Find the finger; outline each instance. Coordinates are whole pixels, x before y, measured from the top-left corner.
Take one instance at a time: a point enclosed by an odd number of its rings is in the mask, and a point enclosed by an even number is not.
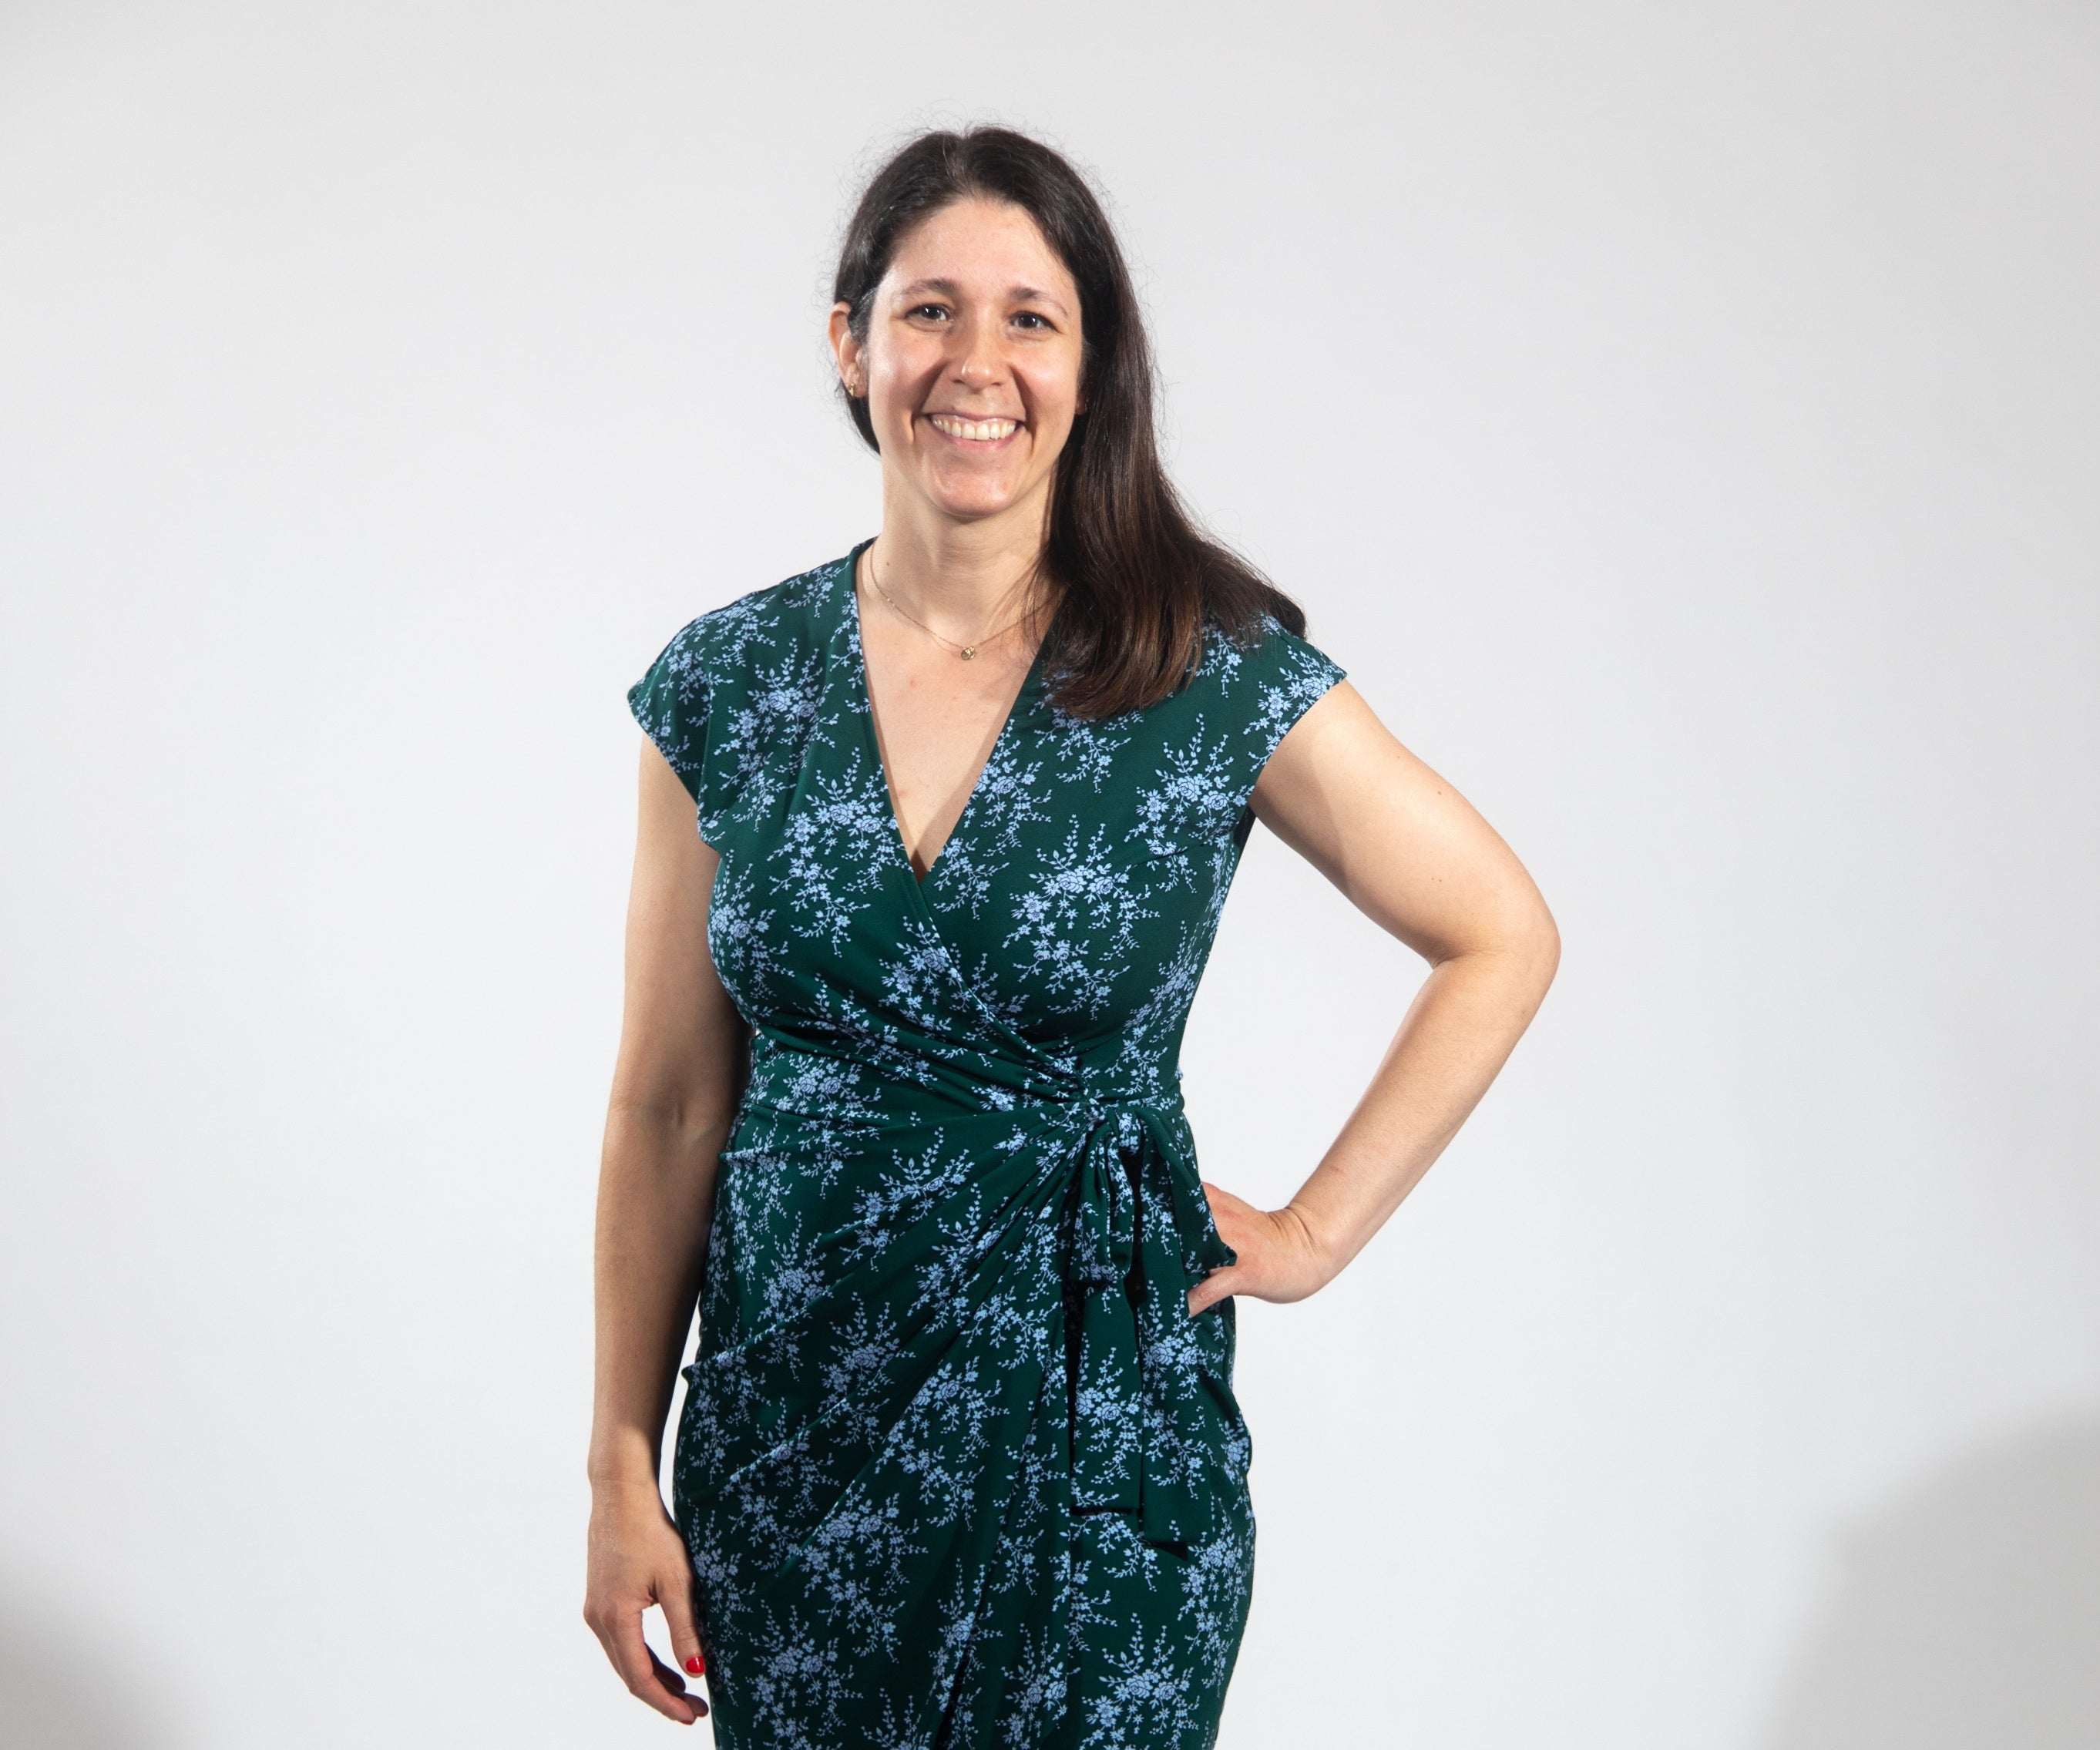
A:
[[[623,1611],[617,1619],[602,1625],[593,1624],[612,1664],[632,1695],[678,1723],[690,1724],[699,1717],[684,1693],[683,1686],[655,1657],[643,1638],[639,1611]]]
[[[688,1687],[677,1673],[663,1663],[651,1648],[650,1654],[653,1677],[667,1693],[686,1702],[695,1718],[706,1715],[708,1711],[708,1704],[702,1694]]]
[[[1242,1273],[1238,1267],[1232,1266],[1214,1271],[1189,1290],[1189,1311],[1193,1316],[1238,1292]]]
[[[660,1588],[660,1602],[668,1629],[674,1659],[683,1673],[696,1678],[704,1675],[707,1666],[698,1628],[690,1572],[689,1569],[677,1578],[670,1580]]]

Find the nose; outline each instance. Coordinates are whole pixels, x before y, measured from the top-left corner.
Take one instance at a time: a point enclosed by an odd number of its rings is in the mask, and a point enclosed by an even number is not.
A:
[[[956,381],[967,386],[980,387],[995,386],[1004,377],[1004,362],[999,348],[997,324],[979,320],[968,323],[960,335],[952,367]]]

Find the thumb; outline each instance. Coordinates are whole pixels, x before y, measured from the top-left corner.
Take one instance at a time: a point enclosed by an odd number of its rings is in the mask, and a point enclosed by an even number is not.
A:
[[[1188,1291],[1189,1311],[1193,1316],[1201,1313],[1211,1306],[1230,1297],[1237,1292],[1242,1272],[1241,1266],[1225,1266],[1211,1272]]]

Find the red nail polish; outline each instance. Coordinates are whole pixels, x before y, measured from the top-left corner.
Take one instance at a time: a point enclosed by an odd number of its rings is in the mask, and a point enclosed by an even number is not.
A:
[[[690,1673],[695,1675],[704,1674],[705,1668],[704,1661],[701,1655],[696,1654],[687,1658],[685,1662],[685,1669]]]

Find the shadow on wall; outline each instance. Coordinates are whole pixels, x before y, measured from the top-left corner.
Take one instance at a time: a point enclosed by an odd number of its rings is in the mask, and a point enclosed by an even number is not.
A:
[[[1838,1579],[1776,1705],[1759,1750],[2093,1750],[2100,1746],[2100,1417],[2032,1429],[1961,1461],[1884,1512],[1860,1522],[1841,1540]]]
[[[77,1624],[28,1605],[11,1585],[0,1596],[0,1744],[7,1750],[149,1750],[161,1735],[147,1729],[145,1716],[116,1659],[96,1646],[92,1638]]]

